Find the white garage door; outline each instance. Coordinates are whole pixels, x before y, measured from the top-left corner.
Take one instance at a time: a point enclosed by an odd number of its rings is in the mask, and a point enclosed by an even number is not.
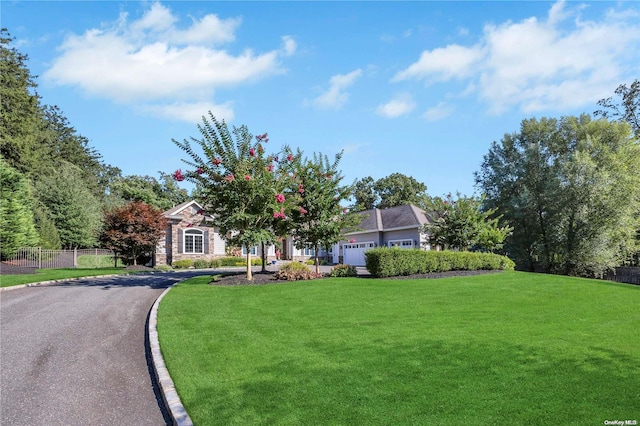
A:
[[[370,249],[374,247],[374,242],[367,242],[365,243],[355,243],[345,244],[343,247],[344,264],[356,266],[365,266],[365,252]]]

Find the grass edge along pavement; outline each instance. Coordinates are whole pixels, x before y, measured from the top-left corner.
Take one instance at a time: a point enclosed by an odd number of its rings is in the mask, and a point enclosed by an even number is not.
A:
[[[163,357],[185,408],[195,424],[429,424],[451,422],[470,424],[550,424],[600,424],[609,419],[640,419],[637,402],[640,398],[640,334],[639,287],[586,279],[517,272],[439,279],[402,280],[339,278],[258,286],[210,286],[210,277],[192,278],[174,287],[163,300],[158,313],[158,328]]]
[[[31,285],[39,285],[64,281],[86,278],[103,276],[123,275],[140,272],[141,271],[127,270],[123,268],[102,268],[92,269],[70,268],[60,268],[56,269],[41,269],[32,274],[22,274],[0,275],[0,289],[5,290],[16,288],[20,288]]]

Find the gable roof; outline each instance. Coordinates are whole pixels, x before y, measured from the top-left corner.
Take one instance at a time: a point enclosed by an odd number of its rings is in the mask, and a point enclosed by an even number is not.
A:
[[[429,222],[424,211],[418,207],[413,205],[403,205],[384,209],[375,208],[357,213],[362,216],[362,221],[358,227],[360,230],[353,233],[379,231],[387,231],[397,229],[401,229],[418,228]]]
[[[164,216],[169,219],[182,219],[182,216],[179,214],[184,210],[194,205],[197,209],[203,210],[202,206],[198,202],[194,200],[190,200],[172,208],[168,210],[163,213]]]

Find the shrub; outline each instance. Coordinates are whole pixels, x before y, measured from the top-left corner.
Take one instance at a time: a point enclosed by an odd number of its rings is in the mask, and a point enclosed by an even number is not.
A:
[[[279,280],[295,281],[298,280],[309,280],[315,278],[315,277],[311,270],[305,264],[296,262],[291,262],[282,266],[275,274],[275,278]]]
[[[179,260],[172,262],[172,266],[176,269],[187,269],[193,267],[194,263],[192,260],[188,259],[182,259],[184,260]]]
[[[307,259],[304,263],[307,265],[315,265],[315,263],[314,259]]]
[[[209,266],[211,268],[218,268],[221,266],[221,262],[220,259],[212,259],[211,261],[210,259]]]
[[[378,248],[366,251],[366,267],[374,277],[385,277],[437,272],[444,272],[454,270],[512,270],[516,264],[507,257],[489,253],[463,252],[443,251],[439,252],[435,251],[409,250],[397,248]]]
[[[210,267],[210,261],[208,260],[200,259],[193,261],[193,266],[197,269],[205,269]]]
[[[357,271],[355,266],[351,265],[337,264],[332,270],[330,274],[331,277],[352,277],[357,276]]]
[[[172,271],[174,269],[169,265],[164,264],[162,265],[156,265],[154,269],[158,271],[164,271],[164,272],[168,271]]]
[[[225,267],[246,266],[246,258],[242,257],[234,256],[228,256],[218,259],[214,259],[218,262],[218,265],[212,267]],[[262,262],[260,258],[252,258],[250,263],[254,266],[261,266]]]

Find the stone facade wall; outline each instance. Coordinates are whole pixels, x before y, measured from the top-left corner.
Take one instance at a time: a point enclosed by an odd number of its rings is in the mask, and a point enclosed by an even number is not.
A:
[[[206,222],[205,218],[201,211],[195,206],[191,206],[180,212],[181,219],[169,219],[170,224],[165,233],[165,237],[159,243],[156,248],[155,265],[170,265],[175,261],[187,259],[194,260],[210,260],[220,256],[214,254],[215,242],[215,230],[210,224]],[[180,246],[183,244],[180,241],[180,230],[184,232],[191,229],[196,229],[204,232],[206,240],[203,246],[205,253],[180,253]]]

